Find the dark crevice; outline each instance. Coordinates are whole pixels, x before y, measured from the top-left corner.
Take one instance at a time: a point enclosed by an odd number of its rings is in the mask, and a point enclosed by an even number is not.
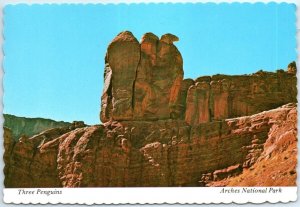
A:
[[[105,113],[105,117],[109,118],[108,119],[112,117],[112,97],[113,99],[112,92],[112,78],[114,77],[112,77],[111,78],[109,82],[109,86],[107,90],[108,101],[107,105],[109,106],[104,110],[106,110]],[[111,74],[111,76],[113,75]],[[112,73],[112,70],[111,72]]]
[[[208,98],[208,103],[209,117],[209,122],[212,122],[213,110],[211,106],[212,105],[211,102],[212,102],[211,99],[212,99],[211,92],[211,84],[209,84],[209,88],[208,91],[209,89]]]
[[[37,155],[39,150],[40,150],[37,146],[33,146],[32,149],[33,151],[32,156],[29,162],[28,171],[28,172],[32,172],[32,165],[35,161],[34,159],[36,155]],[[35,181],[33,174],[29,173],[28,175],[32,182],[33,183],[34,183],[34,179]]]
[[[196,122],[198,125],[199,119],[199,102],[198,98],[199,98],[197,90],[197,89],[196,87],[194,92],[195,94],[195,112],[196,112],[195,116],[191,116],[193,117],[192,124],[193,126]]]
[[[96,145],[94,153],[94,165],[92,166],[93,170],[93,172],[96,172],[97,172],[98,168],[97,169],[98,165],[97,165],[99,157],[98,154],[100,151],[99,146],[100,142],[100,138],[102,137],[104,133],[103,131],[99,131],[99,138],[95,140],[96,144],[95,142]],[[98,183],[97,182],[99,179],[98,180],[96,175],[98,174],[95,173],[95,175],[93,174],[91,175],[93,182],[93,183],[96,187]]]
[[[142,53],[141,48],[141,44],[139,44],[140,48],[139,58],[138,63],[136,67],[135,73],[135,77],[132,85],[132,102],[131,100],[132,113],[134,113],[135,103],[135,85],[137,77],[139,66],[141,61]]]

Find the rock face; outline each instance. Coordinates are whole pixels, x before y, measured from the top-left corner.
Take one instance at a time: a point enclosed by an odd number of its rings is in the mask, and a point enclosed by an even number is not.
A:
[[[263,151],[258,158],[256,163],[249,168],[245,169],[241,175],[224,180],[216,179],[208,185],[213,186],[254,186],[252,185],[261,186],[289,186],[291,185],[296,186],[297,150],[297,112],[295,107],[290,110],[286,111],[283,108],[283,111],[273,110],[272,113],[273,118],[272,119],[274,123],[268,133],[268,138],[263,146]],[[284,116],[285,121],[281,120]],[[283,106],[287,108],[291,106]]]
[[[170,34],[163,35],[161,39],[151,33],[145,33],[140,44],[131,33],[126,31],[119,34],[111,43],[108,48],[106,58],[104,92],[102,96],[102,101],[100,117],[102,122],[106,122],[110,120],[122,121],[123,120],[150,120],[167,119],[171,117],[178,117],[179,113],[176,108],[179,93],[183,76],[183,63],[181,55],[173,43],[179,39],[175,36]]]
[[[217,75],[210,77],[201,77],[195,80],[195,84],[190,87],[187,94],[186,109],[185,118],[186,122],[192,125],[228,118],[250,115],[281,106],[286,103],[293,102],[297,102],[297,87],[296,89],[297,81],[295,74],[286,72],[282,70],[278,70],[276,73],[260,71],[254,74],[250,75],[235,76]]]
[[[160,38],[151,33],[145,33],[140,44],[130,32],[122,32],[109,45],[105,59],[106,64],[104,72],[105,82],[102,98],[100,117],[104,124],[92,126],[75,123],[71,126],[47,130],[29,138],[23,137],[15,143],[9,141],[10,134],[6,129],[5,160],[5,187],[101,187],[168,186],[237,186],[241,182],[248,186],[272,185],[277,186],[296,186],[297,127],[296,79],[295,72],[279,70],[275,73],[260,71],[251,75],[234,76],[220,75],[200,77],[196,79],[183,79],[182,57],[173,43],[179,39],[175,36],[167,33]],[[267,177],[269,172],[276,180],[265,182],[254,178],[255,173],[262,173]],[[285,168],[281,168],[283,161],[287,164]],[[254,180],[250,183],[248,177]],[[267,168],[261,166],[272,166]]]
[[[16,143],[5,144],[5,153],[9,153],[4,160],[5,162],[5,187],[60,187],[62,185],[58,178],[57,169],[58,149],[55,144],[55,138],[74,130],[78,127],[84,127],[85,125],[81,123],[75,122],[67,127],[55,128],[47,130],[30,138],[22,136]],[[4,133],[5,140],[9,140],[11,138],[11,134],[9,130],[5,130]],[[4,142],[9,143],[9,141]]]
[[[195,81],[190,79],[183,80],[183,61],[180,53],[172,42],[180,40],[172,34],[165,34],[160,39],[155,35],[151,33],[146,33],[142,38],[140,44],[130,32],[122,32],[111,43],[108,48],[106,58],[104,91],[102,96],[102,100],[100,118],[102,122],[114,121],[141,120],[184,119],[189,125],[196,125],[202,123],[236,117],[250,115],[278,107],[284,104],[297,101],[296,76],[297,67],[294,61],[288,65],[288,71],[278,70],[275,73],[271,72],[259,71],[251,75],[239,75],[235,76],[219,75],[199,77]]]
[[[11,162],[11,154],[12,154],[15,143],[15,141],[12,136],[12,133],[10,129],[6,127],[4,127],[4,134],[3,132],[4,143],[3,141],[5,151],[4,152],[3,158],[5,165],[3,170],[4,174],[4,185],[7,186],[9,185],[8,181],[9,173],[9,168],[11,165],[10,160]]]
[[[137,69],[140,58],[140,47],[139,43],[136,39],[131,32],[122,32],[114,39],[108,47],[106,58],[107,64],[111,71],[111,81],[112,87],[111,91],[112,95],[112,107],[111,118],[117,120],[126,120],[131,119],[132,115],[132,98],[134,91],[134,83]]]
[[[279,108],[254,115],[214,122],[200,124],[196,126],[191,126],[180,120],[138,121],[131,121],[115,122],[105,126],[101,125],[71,129],[50,130],[28,139],[22,139],[14,146],[5,183],[7,187],[67,187],[158,186],[205,186],[228,177],[234,176],[250,169],[259,160],[271,161],[276,154],[284,152],[292,142],[296,144],[296,105],[290,104]],[[295,185],[295,179],[293,179],[285,185]],[[287,158],[291,159],[297,155],[296,151]],[[251,186],[260,185],[253,182]]]
[[[30,118],[20,117],[8,114],[4,114],[4,127],[11,129],[12,133],[12,137],[16,140],[18,140],[21,136],[25,136],[30,137],[48,129],[67,126],[71,125],[71,123],[65,122],[60,121],[60,122],[49,119],[37,118]]]

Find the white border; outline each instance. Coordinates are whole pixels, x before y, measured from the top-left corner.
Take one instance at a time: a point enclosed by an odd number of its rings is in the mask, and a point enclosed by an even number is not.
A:
[[[183,204],[202,203],[228,203],[232,202],[239,203],[244,203],[249,202],[249,194],[241,193],[220,194],[220,188],[94,188],[62,189],[56,188],[62,190],[62,194],[56,195],[40,195],[26,196],[18,195],[19,189],[3,189],[5,196],[4,202],[23,203],[39,203],[43,204],[50,203],[55,204],[59,203],[72,204],[76,203],[83,204],[103,203],[110,204],[131,203],[147,204],[179,203]],[[184,2],[184,3],[191,2],[214,2],[218,3],[229,2],[248,2],[252,3],[259,2],[280,2],[295,3],[297,6],[297,38],[299,42],[300,14],[299,8],[300,1],[296,0],[272,0],[261,0],[259,1],[253,0],[193,0],[120,0],[35,0],[0,0],[0,19],[3,24],[3,16],[2,10],[5,5],[23,3],[31,4],[38,3],[55,3],[59,4],[66,3],[116,3],[137,3]],[[297,197],[297,192],[299,197],[299,192],[296,187],[282,187],[282,192],[275,195],[268,193],[256,193],[252,194],[250,202],[256,203],[260,203],[268,201],[272,203],[264,203],[263,206],[274,206],[274,202],[283,202],[295,201]],[[298,198],[297,202],[291,202],[283,206],[299,206],[300,202]],[[2,111],[3,107],[2,103],[3,89],[0,92],[0,107]],[[3,188],[3,173],[0,172],[1,188]],[[3,61],[3,54],[1,49],[0,62],[2,66]],[[0,23],[0,32],[2,35],[4,25]],[[1,47],[3,42],[3,36],[0,34],[0,41]],[[3,77],[3,70],[0,70],[0,76],[1,82]],[[6,204],[2,203],[3,199],[1,197],[0,206],[6,206]],[[4,165],[2,159],[0,159],[1,169]],[[0,124],[3,125],[3,118],[1,115]],[[0,154],[3,154],[3,147],[0,147]],[[4,133],[1,125],[0,134]],[[242,206],[253,206],[251,203]],[[299,65],[299,51],[298,53],[298,67]],[[298,164],[297,172],[300,172]],[[296,183],[299,183],[299,175]],[[281,203],[277,203],[276,205],[284,205]],[[40,189],[43,190],[54,190],[52,189]],[[229,206],[227,205],[216,205],[219,206]],[[300,45],[298,42],[298,52]],[[53,206],[51,205],[41,205],[44,206]],[[16,205],[8,205],[11,206],[18,206]],[[37,189],[33,189],[35,192]],[[4,195],[0,193],[2,197]],[[300,125],[298,121],[298,126]]]
[[[175,204],[177,203],[186,204],[220,203],[229,203],[233,202],[238,203],[245,203],[249,202],[256,203],[261,203],[267,201],[272,203],[296,201],[297,197],[297,187],[213,187],[160,187],[150,188],[66,188],[62,189],[58,188],[34,188],[18,189],[14,188],[10,189],[4,189],[4,201],[8,203],[22,203],[26,204],[31,203],[35,204],[39,203],[43,204],[48,203],[55,203],[60,202],[64,203],[95,204],[124,204],[128,203],[135,204],[164,204],[162,203]],[[57,193],[55,194],[40,193],[43,192],[52,192]],[[32,192],[32,194],[22,194],[26,192]]]

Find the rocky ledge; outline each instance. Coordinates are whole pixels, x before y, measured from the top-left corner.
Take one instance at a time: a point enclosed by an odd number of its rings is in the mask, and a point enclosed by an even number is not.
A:
[[[50,119],[38,118],[32,118],[20,117],[13,115],[8,114],[4,114],[4,127],[10,128],[13,133],[12,135],[15,140],[18,140],[21,136],[25,136],[30,137],[48,129],[62,127],[69,126],[72,124],[71,123],[60,121],[55,121]]]
[[[240,185],[255,186],[271,185],[276,186],[294,186],[296,181],[297,131],[296,64],[290,64],[287,71],[281,70],[274,72],[260,71],[254,74],[235,76],[220,75],[200,77],[196,79],[183,79],[183,63],[181,55],[173,43],[180,39],[168,33],[159,38],[151,33],[144,34],[140,44],[130,32],[126,31],[119,34],[109,45],[105,59],[105,80],[100,117],[104,124],[92,126],[86,126],[81,123],[74,123],[70,126],[51,129],[29,138],[25,137],[16,142],[11,142],[11,134],[9,129],[5,129],[5,187],[85,187],[150,186],[236,186]],[[258,172],[273,178],[267,181],[256,179]]]

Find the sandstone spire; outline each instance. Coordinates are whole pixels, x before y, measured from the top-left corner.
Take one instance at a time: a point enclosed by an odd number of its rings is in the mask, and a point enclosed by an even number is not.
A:
[[[138,42],[131,32],[126,31],[119,34],[108,47],[106,58],[104,91],[103,91],[100,117],[102,122],[106,122],[110,120],[148,120],[174,118],[179,117],[178,104],[178,97],[183,77],[183,61],[180,53],[173,42],[178,40],[177,36],[170,34],[166,34],[162,36],[161,41],[157,36],[152,33],[146,33],[142,38],[141,43]]]

